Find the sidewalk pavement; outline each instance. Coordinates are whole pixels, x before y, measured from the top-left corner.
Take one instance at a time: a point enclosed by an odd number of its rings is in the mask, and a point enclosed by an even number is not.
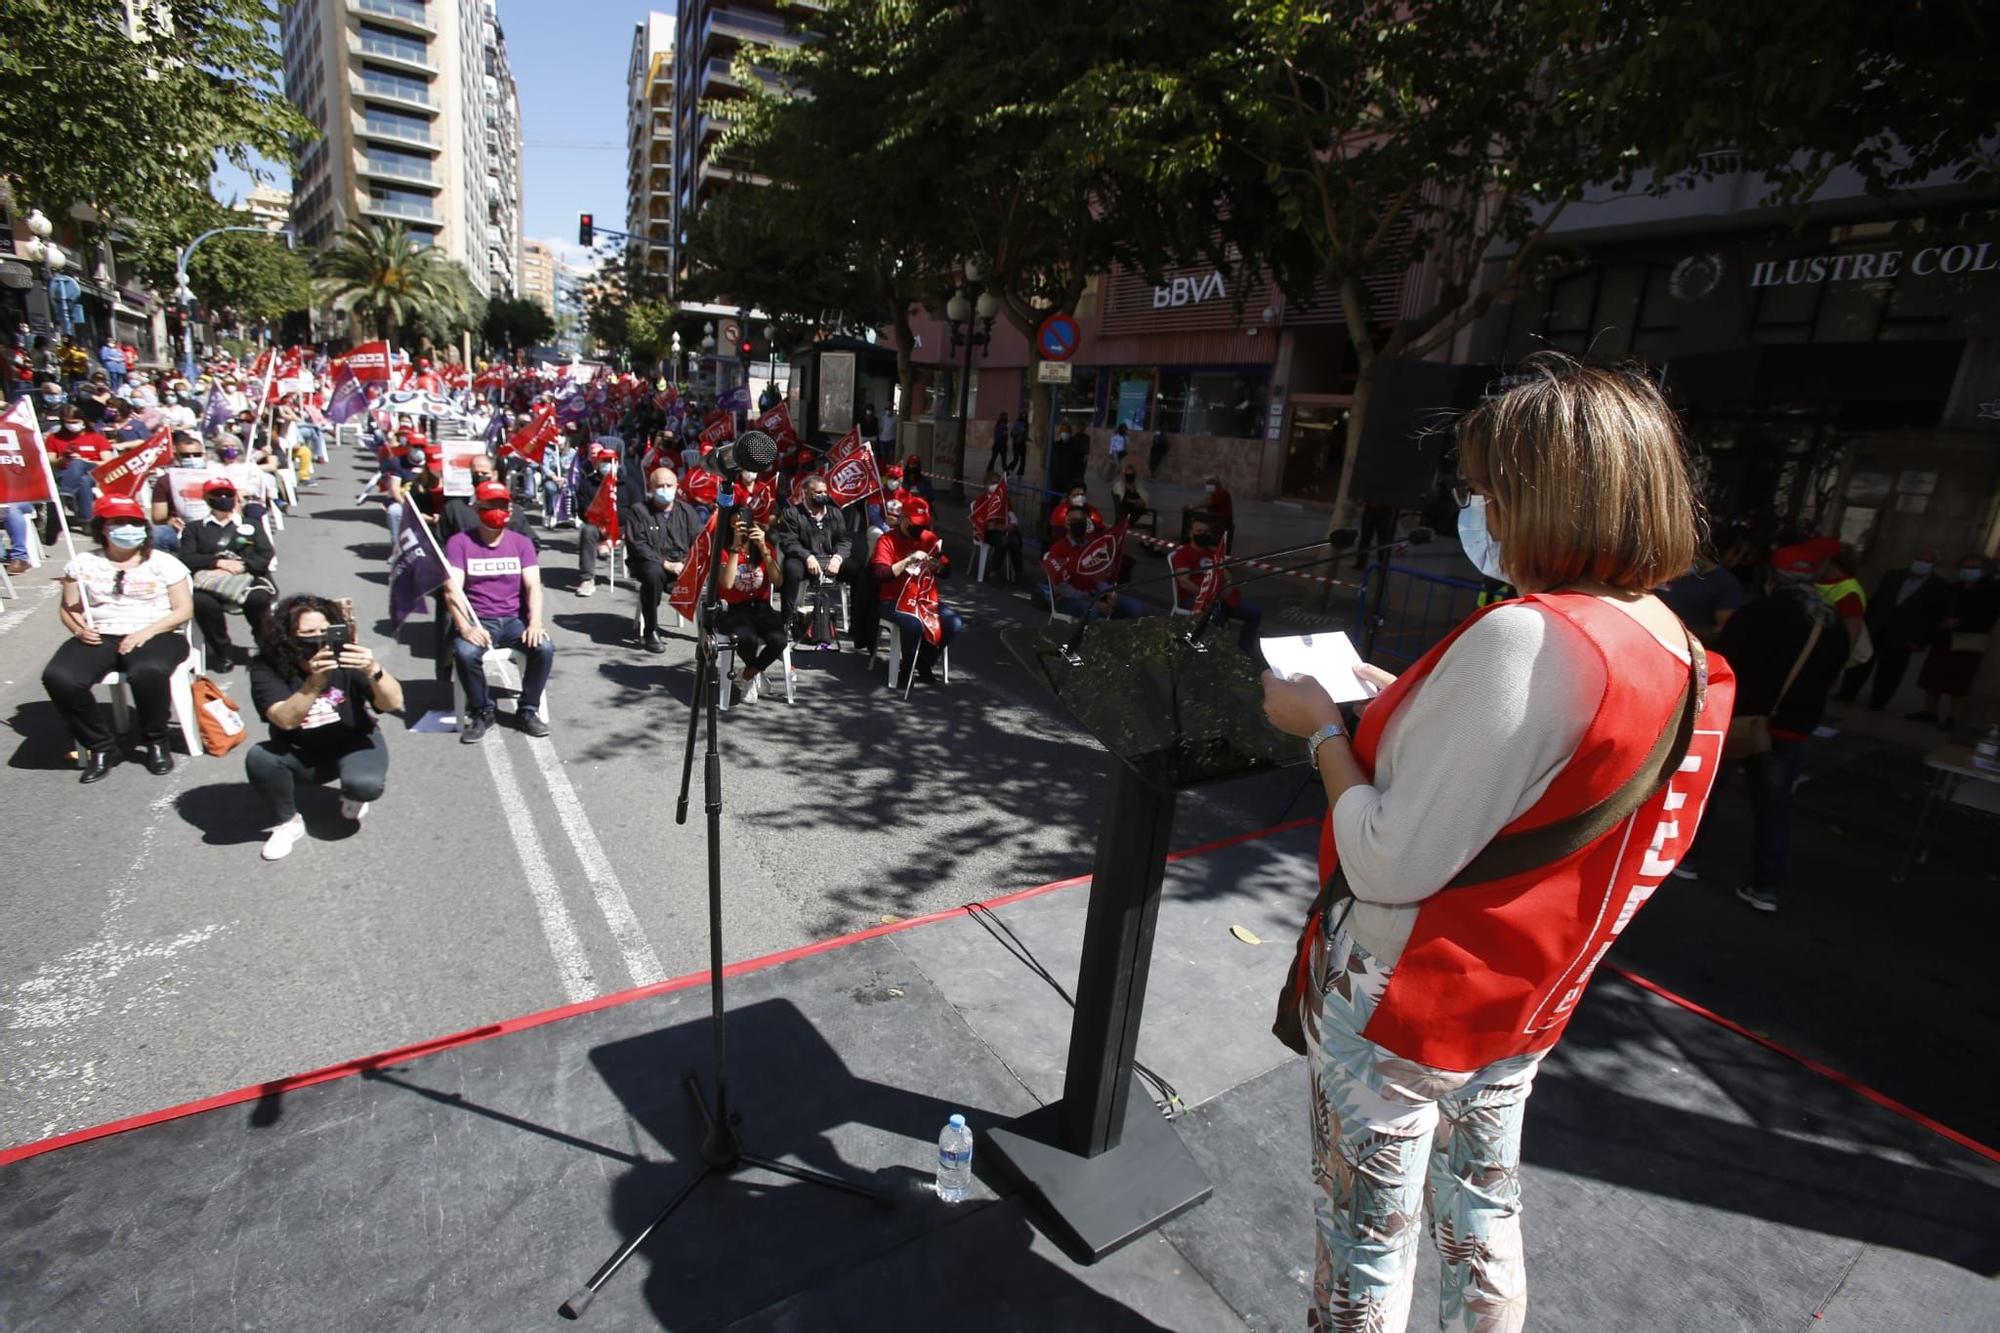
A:
[[[1058,1095],[1070,1012],[986,924],[1002,924],[1058,979],[1076,975],[1087,889],[1059,884],[977,914],[952,914],[749,965],[729,993],[735,1092],[749,1148],[861,1180],[894,1196],[893,1209],[760,1175],[703,1184],[586,1316],[604,1329],[1278,1329],[1303,1327],[1312,1249],[1304,1068],[1268,1036],[1270,1008],[1312,875],[1313,829],[1279,830],[1170,865],[1139,1055],[1191,1108],[1175,1125],[1216,1189],[1210,1200],[1092,1267],[1078,1265],[1034,1231],[1027,1208],[984,1170],[969,1203],[949,1208],[926,1191],[937,1130],[957,1110],[981,1133]],[[0,1166],[0,1325],[22,1333],[166,1326],[510,1328],[542,1326],[596,1264],[690,1178],[698,1132],[680,1071],[708,1067],[707,988],[699,976],[361,1063],[359,1072],[304,1087],[255,1089],[232,1103]],[[1530,1099],[1522,1171],[1535,1328],[1927,1330],[1990,1327],[2000,1318],[2000,1166],[1609,972],[1601,975]],[[1799,1006],[1848,997],[1820,1044],[1849,1066],[1870,1047],[1908,1054],[1920,1095],[1963,1080],[1910,1045],[1929,1018],[1921,958],[1852,931],[1810,941],[1811,913],[1754,918],[1725,895],[1669,884],[1613,962],[1726,964],[1723,991],[1677,975],[1666,983],[1718,1008],[1756,998],[1756,983],[1812,978]],[[1437,1307],[1436,1257],[1424,1241],[1413,1327]],[[1957,906],[1965,886],[1930,875],[1914,891]]]

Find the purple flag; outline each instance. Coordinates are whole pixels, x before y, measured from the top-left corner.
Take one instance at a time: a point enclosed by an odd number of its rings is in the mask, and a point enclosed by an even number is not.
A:
[[[426,598],[443,586],[449,579],[448,567],[413,499],[405,497],[402,516],[390,559],[389,603],[392,626],[399,627],[410,615],[424,607]]]
[[[219,384],[210,389],[201,425],[204,435],[214,435],[227,427],[233,415],[224,389]]]
[[[573,501],[580,485],[583,457],[583,452],[580,448],[572,451],[563,484],[558,496],[556,510],[551,521],[560,524],[569,522],[573,517]]]
[[[326,410],[327,417],[337,424],[344,424],[352,418],[365,412],[367,407],[366,389],[342,366],[336,372],[336,384]]]
[[[588,404],[584,395],[572,384],[565,393],[557,399],[555,419],[558,425],[566,427],[576,424],[584,419],[588,411]]]

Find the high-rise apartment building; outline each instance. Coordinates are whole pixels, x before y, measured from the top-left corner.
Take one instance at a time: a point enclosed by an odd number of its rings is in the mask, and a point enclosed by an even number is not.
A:
[[[249,215],[250,224],[262,226],[273,231],[283,231],[290,223],[293,198],[291,192],[269,184],[258,184],[249,191],[237,207]]]
[[[547,242],[533,239],[523,239],[521,251],[521,275],[517,290],[521,297],[535,301],[553,318],[556,312],[556,274],[558,261],[552,247]]]
[[[633,239],[632,248],[648,273],[671,274],[674,249],[672,209],[674,61],[674,17],[652,10],[643,22],[636,23],[628,65],[628,192],[626,230]]]
[[[300,0],[286,9],[282,29],[286,93],[319,129],[322,137],[297,146],[293,172],[293,225],[304,244],[315,249],[331,246],[352,221],[397,220],[462,263],[476,289],[487,295],[507,294],[517,284],[520,264],[521,152],[518,101],[493,0]]]
[[[675,275],[684,273],[687,261],[682,249],[689,224],[718,183],[736,180],[765,184],[720,149],[719,141],[728,124],[726,115],[712,105],[742,94],[743,88],[732,67],[739,51],[798,45],[802,39],[791,27],[808,22],[821,5],[767,0],[738,0],[734,3],[718,3],[713,0],[683,0],[677,14],[673,68],[673,112],[670,147],[673,161],[671,229]]]

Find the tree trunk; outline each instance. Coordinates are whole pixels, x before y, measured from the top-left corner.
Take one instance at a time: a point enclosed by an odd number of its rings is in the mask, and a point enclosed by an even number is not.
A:
[[[1353,476],[1360,448],[1373,375],[1377,361],[1376,348],[1368,321],[1368,295],[1356,275],[1349,273],[1343,276],[1338,286],[1344,321],[1356,359],[1356,384],[1348,418],[1346,440],[1332,512],[1331,527],[1356,526],[1357,506],[1351,492]]]

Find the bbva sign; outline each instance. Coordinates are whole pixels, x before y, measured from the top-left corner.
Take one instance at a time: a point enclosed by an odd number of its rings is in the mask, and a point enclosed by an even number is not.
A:
[[[1212,271],[1204,274],[1174,277],[1167,286],[1154,286],[1152,304],[1154,309],[1175,308],[1216,299],[1226,299],[1227,294],[1222,274]]]

